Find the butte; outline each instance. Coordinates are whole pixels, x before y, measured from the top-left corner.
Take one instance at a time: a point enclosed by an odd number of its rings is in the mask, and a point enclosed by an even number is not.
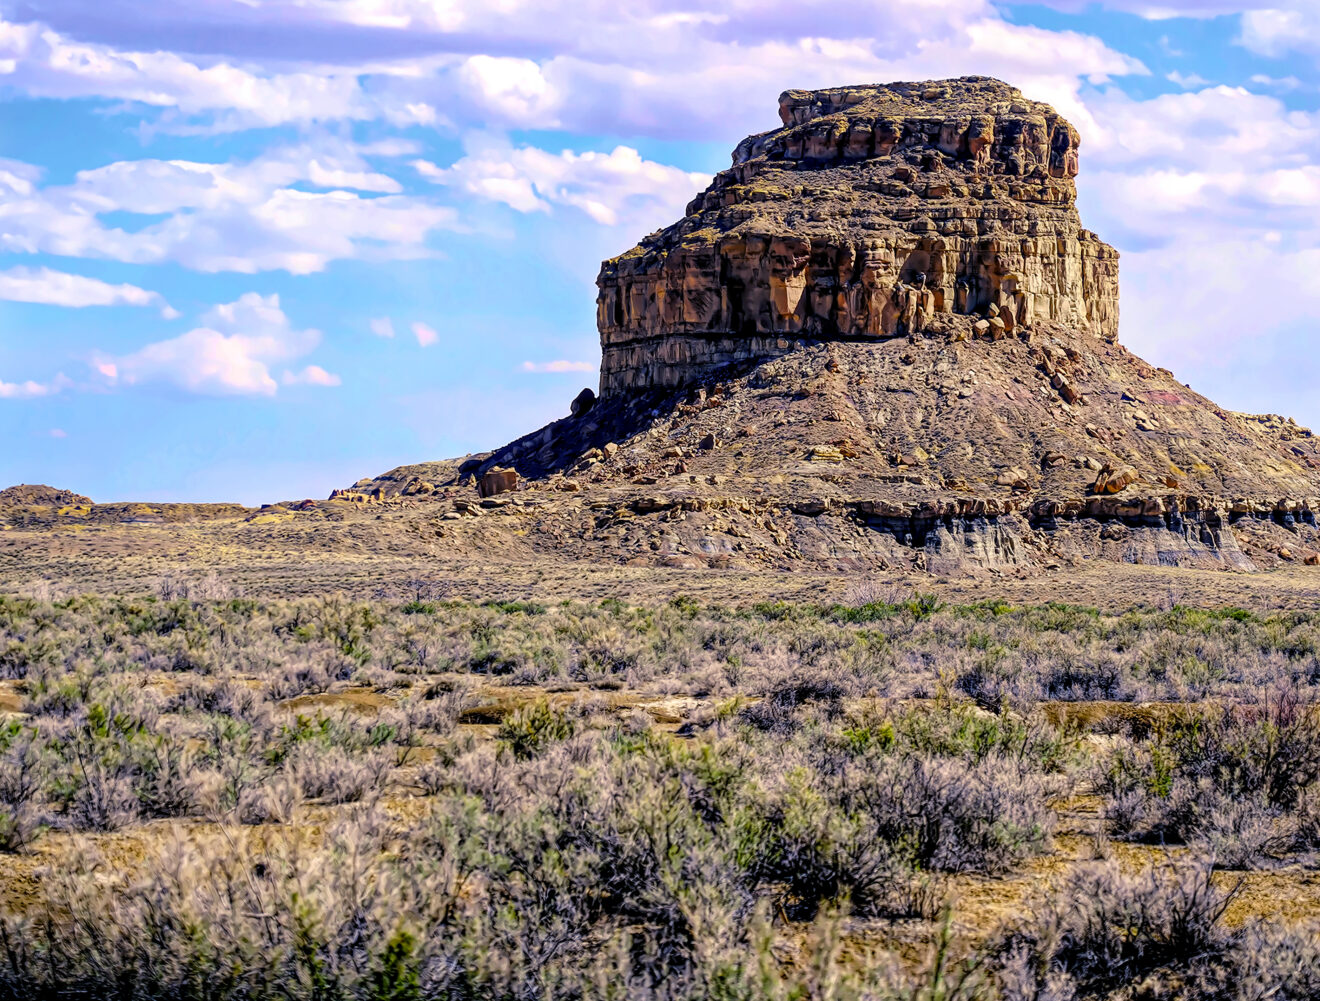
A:
[[[453,498],[459,515],[484,511],[459,495],[484,479],[489,494],[486,510],[521,507],[519,543],[541,553],[641,565],[698,566],[753,565],[843,571],[888,567],[938,572],[1055,566],[1092,559],[1249,570],[1316,548],[1320,447],[1309,431],[1284,418],[1229,412],[1119,345],[1119,254],[1082,225],[1075,203],[1081,136],[1054,109],[993,78],[968,78],[784,93],[779,102],[780,126],[737,143],[730,166],[691,202],[684,217],[601,266],[597,314],[602,356],[598,396],[585,390],[566,417],[490,453],[460,461],[405,467],[341,493],[381,499],[426,495]]]

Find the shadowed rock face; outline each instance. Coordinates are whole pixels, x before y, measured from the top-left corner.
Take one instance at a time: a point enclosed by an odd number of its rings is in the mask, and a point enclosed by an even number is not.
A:
[[[1082,227],[1074,204],[1080,135],[1051,108],[995,79],[971,77],[956,80],[789,92],[780,97],[781,128],[744,139],[733,152],[733,164],[690,204],[685,218],[601,266],[597,315],[603,352],[601,397],[629,390],[697,384],[716,369],[784,354],[798,340],[878,339],[939,331],[956,340],[981,335],[995,340],[1048,320],[1111,342],[1118,329],[1117,252]]]

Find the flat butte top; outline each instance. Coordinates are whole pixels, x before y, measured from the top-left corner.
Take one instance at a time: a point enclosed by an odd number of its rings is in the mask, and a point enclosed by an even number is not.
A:
[[[1080,133],[1049,105],[1025,98],[1017,88],[986,76],[950,80],[788,91],[779,97],[781,127],[747,137],[733,150],[731,167],[717,174],[710,185],[689,204],[686,216],[613,260],[618,261],[684,246],[713,244],[728,236],[790,235],[858,240],[896,230],[952,236],[991,232],[1001,226],[1096,239],[1082,228],[1074,207]]]
[[[1036,117],[1048,121],[1063,120],[1050,105],[1025,98],[1020,90],[1001,80],[982,76],[967,76],[953,79],[850,86],[812,90],[789,89],[780,96],[780,116],[785,127],[795,126],[820,117],[844,114],[851,117],[871,116],[880,118],[941,120],[973,115]]]

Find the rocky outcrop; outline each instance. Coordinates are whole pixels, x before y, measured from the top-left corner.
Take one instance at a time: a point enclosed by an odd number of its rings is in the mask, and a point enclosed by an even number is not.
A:
[[[0,507],[37,507],[41,506],[68,507],[90,506],[93,502],[90,498],[73,492],[44,485],[36,485],[20,484],[0,490]]]
[[[597,400],[596,394],[589,388],[584,388],[574,399],[570,405],[570,415],[573,417],[580,417],[587,413],[595,404]]]
[[[994,79],[971,77],[958,80],[785,93],[780,99],[781,128],[745,139],[734,151],[732,165],[689,205],[687,217],[601,266],[597,315],[602,345],[601,396],[644,387],[673,387],[699,382],[713,370],[789,351],[800,339],[876,339],[940,328],[955,340],[978,334],[995,340],[1049,320],[1113,341],[1118,325],[1117,253],[1082,227],[1075,206],[1079,135],[1055,110]]]

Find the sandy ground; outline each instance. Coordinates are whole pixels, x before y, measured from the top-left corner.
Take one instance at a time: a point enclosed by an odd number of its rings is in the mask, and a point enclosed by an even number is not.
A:
[[[278,597],[339,592],[356,598],[407,596],[416,580],[448,597],[472,600],[623,600],[649,603],[683,593],[704,602],[738,604],[767,600],[840,601],[864,599],[868,586],[891,585],[937,592],[947,600],[966,602],[996,598],[1018,603],[1069,602],[1109,609],[1180,603],[1208,606],[1235,605],[1262,609],[1315,607],[1320,601],[1320,568],[1293,563],[1253,573],[1087,561],[1051,570],[985,571],[947,578],[888,569],[823,573],[789,567],[682,568],[626,565],[598,558],[576,560],[498,546],[465,545],[462,550],[420,536],[420,527],[407,511],[385,511],[378,516],[340,524],[286,522],[272,526],[230,521],[61,525],[0,531],[0,593],[150,593],[166,575],[196,580],[211,574],[238,595]]]

